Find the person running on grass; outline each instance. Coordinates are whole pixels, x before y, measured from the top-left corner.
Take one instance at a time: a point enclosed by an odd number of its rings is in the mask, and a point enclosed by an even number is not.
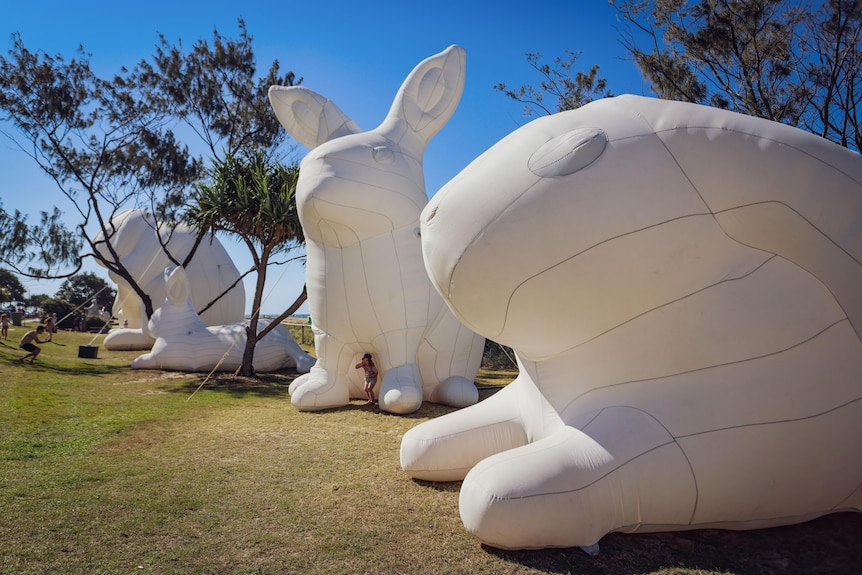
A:
[[[42,340],[38,337],[45,332],[45,327],[42,325],[38,325],[36,329],[28,331],[21,339],[19,345],[20,348],[28,352],[28,353],[17,361],[22,362],[29,357],[30,359],[29,363],[32,364],[41,351],[41,349],[33,343],[34,341],[38,343],[45,343],[49,340]]]
[[[355,366],[356,369],[363,368],[365,372],[365,392],[368,397],[367,405],[374,405],[374,397],[373,390],[378,378],[378,371],[372,359],[372,355],[369,353],[365,353],[361,362]]]

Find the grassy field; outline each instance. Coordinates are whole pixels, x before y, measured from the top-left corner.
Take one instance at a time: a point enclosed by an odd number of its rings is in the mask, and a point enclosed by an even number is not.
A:
[[[792,527],[747,532],[701,531],[642,535],[609,534],[601,542],[601,554],[592,558],[577,548],[514,552],[486,548],[464,531],[458,513],[458,484],[432,484],[410,480],[399,468],[400,437],[413,425],[449,411],[429,403],[410,416],[390,416],[355,401],[343,409],[301,414],[290,405],[287,387],[295,375],[281,372],[256,379],[132,370],[127,367],[138,352],[109,352],[100,347],[96,359],[77,358],[79,344],[99,344],[104,336],[60,332],[32,367],[18,363],[20,326],[0,346],[0,574],[450,574],[621,574],[625,573],[684,574],[856,574],[862,567],[862,514],[837,514]],[[496,373],[480,378],[481,396],[489,396],[512,375]]]

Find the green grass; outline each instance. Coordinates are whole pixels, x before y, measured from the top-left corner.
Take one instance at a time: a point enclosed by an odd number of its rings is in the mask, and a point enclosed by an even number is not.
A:
[[[254,379],[128,369],[137,352],[109,352],[100,347],[98,359],[77,358],[78,345],[91,343],[92,335],[61,332],[32,366],[19,364],[17,342],[24,329],[13,328],[9,342],[0,342],[0,574],[278,574],[605,573],[704,574],[727,573],[857,573],[860,566],[862,516],[842,513],[794,527],[746,532],[701,531],[639,535],[610,534],[602,540],[600,556],[591,558],[577,548],[511,552],[484,547],[463,530],[458,513],[458,484],[436,484],[412,481],[400,469],[398,457],[401,436],[413,425],[451,410],[429,403],[410,416],[386,416],[355,401],[343,409],[301,414],[290,405],[287,387],[295,375],[285,372]],[[486,398],[515,374],[483,373],[481,396]]]

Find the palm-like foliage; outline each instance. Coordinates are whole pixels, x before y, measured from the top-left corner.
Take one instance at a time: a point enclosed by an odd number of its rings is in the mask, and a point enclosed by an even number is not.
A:
[[[192,198],[192,206],[187,214],[192,224],[201,229],[212,232],[221,231],[233,234],[262,251],[266,250],[272,255],[290,251],[304,244],[304,239],[299,221],[294,197],[299,168],[295,166],[284,166],[272,161],[263,150],[229,155],[213,164],[211,182],[198,186]],[[257,256],[256,248],[252,253]]]
[[[211,172],[211,182],[197,186],[186,216],[189,224],[204,232],[225,232],[241,239],[250,250],[257,273],[256,288],[243,363],[237,373],[251,377],[254,373],[252,364],[255,344],[284,318],[295,312],[305,299],[305,289],[291,307],[274,320],[267,329],[257,334],[257,324],[265,286],[267,269],[270,263],[287,263],[270,261],[276,254],[288,254],[304,245],[304,238],[296,207],[295,192],[299,170],[298,166],[284,166],[276,162],[263,150],[237,152],[227,153],[224,159],[216,160]]]

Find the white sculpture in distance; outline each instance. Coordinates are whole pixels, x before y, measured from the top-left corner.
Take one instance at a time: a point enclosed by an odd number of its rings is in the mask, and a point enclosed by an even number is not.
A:
[[[217,238],[201,242],[186,271],[191,287],[191,300],[196,309],[201,309],[229,288],[235,286],[202,314],[202,319],[209,324],[216,325],[242,321],[245,311],[245,294],[238,270]],[[152,301],[155,308],[165,299],[164,268],[172,264],[162,247],[152,214],[141,210],[129,210],[116,214],[108,225],[114,232],[108,240],[122,263]],[[112,329],[102,345],[108,350],[146,350],[152,347],[154,339],[147,331],[147,319],[142,300],[134,291],[126,280],[109,269],[109,276],[118,288],[112,312],[122,327]],[[180,224],[172,232],[162,229],[162,240],[174,256],[181,261],[187,256],[193,246],[196,234],[186,226]],[[94,242],[98,246],[106,240],[100,231]],[[104,246],[106,258],[113,258]]]
[[[111,318],[111,314],[103,309],[105,308],[99,306],[96,300],[94,299],[89,307],[85,308],[85,314],[86,318],[93,318],[93,319],[105,322],[109,322]]]
[[[148,324],[148,330],[156,339],[151,351],[134,359],[131,367],[135,369],[166,369],[184,371],[234,371],[241,365],[245,346],[247,321],[224,325],[208,326],[197,314],[191,301],[190,285],[184,267],[167,267],[164,271],[165,290],[166,296],[163,304],[155,311]],[[255,372],[270,372],[294,367],[298,373],[307,373],[316,360],[300,348],[291,335],[287,326],[279,325],[256,343],[253,364]],[[269,325],[270,320],[261,317],[258,323],[258,333]]]
[[[520,371],[516,380],[486,401],[413,427],[402,439],[401,464],[412,477],[437,481],[463,480],[459,510],[466,529],[488,544],[499,548],[591,547],[607,532],[643,532],[707,528],[750,529],[801,522],[836,511],[862,511],[862,160],[856,153],[792,127],[702,106],[624,95],[530,122],[479,157],[435,195],[422,214],[422,241],[429,275],[454,312],[468,327],[516,350]]]
[[[376,389],[381,410],[401,414],[417,411],[423,400],[461,407],[479,400],[474,380],[480,364],[485,340],[464,327],[454,318],[432,286],[424,270],[419,233],[419,216],[427,201],[422,164],[426,144],[454,114],[464,86],[465,57],[463,48],[454,46],[418,64],[402,85],[382,125],[365,133],[332,102],[305,87],[270,87],[269,97],[278,119],[291,135],[311,150],[301,163],[297,191],[297,204],[307,246],[307,283],[309,308],[315,332],[317,362],[309,374],[294,381],[290,388],[292,404],[302,411],[344,406],[353,398],[364,398],[362,370],[353,369],[364,353],[371,353],[383,379]]]

